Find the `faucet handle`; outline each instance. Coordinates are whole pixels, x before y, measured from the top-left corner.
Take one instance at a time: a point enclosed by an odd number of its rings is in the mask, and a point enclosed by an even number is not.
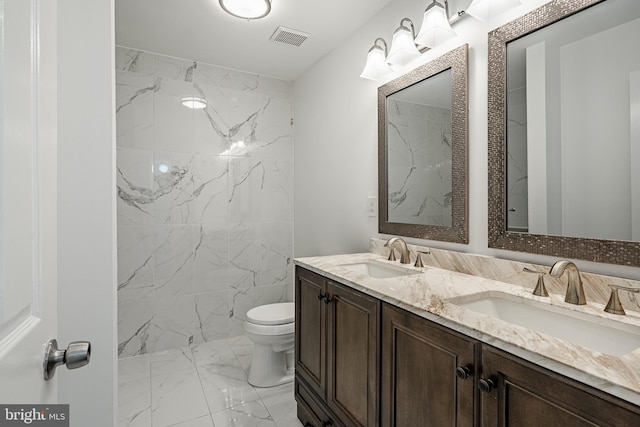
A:
[[[533,273],[538,274],[538,279],[536,285],[534,289],[533,294],[537,296],[548,297],[549,295],[544,282],[544,276],[546,273],[530,269],[526,267],[522,270],[528,273]]]
[[[422,268],[425,267],[423,262],[421,254],[430,254],[432,253],[428,250],[426,251],[417,251],[415,264],[413,265],[416,267]]]
[[[625,315],[624,309],[619,299],[618,290],[622,290],[636,293],[640,293],[640,288],[634,288],[616,285],[608,284],[611,290],[611,294],[608,302],[604,310],[606,312],[613,314]]]

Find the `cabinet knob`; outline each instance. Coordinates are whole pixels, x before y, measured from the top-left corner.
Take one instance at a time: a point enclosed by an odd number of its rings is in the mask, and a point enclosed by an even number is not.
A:
[[[458,379],[463,380],[467,379],[472,373],[471,369],[467,367],[457,367],[455,371],[456,375]]]
[[[495,387],[495,383],[493,379],[487,378],[489,379],[480,379],[478,383],[478,387],[481,392],[487,393],[491,392],[494,387]]]
[[[329,304],[333,300],[330,296],[320,293],[317,295],[317,299],[325,303],[325,304]]]

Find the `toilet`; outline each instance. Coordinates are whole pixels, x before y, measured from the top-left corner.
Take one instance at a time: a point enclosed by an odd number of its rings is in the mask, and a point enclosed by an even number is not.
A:
[[[244,323],[245,334],[254,344],[254,350],[248,380],[251,385],[258,387],[270,387],[293,381],[294,377],[293,354],[294,345],[295,315],[294,302],[262,305],[247,311],[247,319]]]

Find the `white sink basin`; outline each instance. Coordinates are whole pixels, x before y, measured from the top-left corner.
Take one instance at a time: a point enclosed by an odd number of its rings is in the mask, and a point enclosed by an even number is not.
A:
[[[388,278],[411,275],[420,274],[420,271],[413,270],[394,265],[385,264],[374,261],[365,261],[363,262],[342,264],[338,266],[348,269],[357,273],[366,275],[375,278]]]
[[[620,356],[640,348],[640,327],[567,309],[542,302],[528,299],[504,293],[495,292],[489,294],[485,293],[450,299],[450,302],[460,307],[480,313],[548,335],[552,336],[577,345],[606,354]]]

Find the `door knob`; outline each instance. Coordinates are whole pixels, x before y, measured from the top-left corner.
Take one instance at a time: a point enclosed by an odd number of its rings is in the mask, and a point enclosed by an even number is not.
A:
[[[62,364],[66,364],[67,369],[76,369],[88,364],[90,360],[91,346],[90,342],[86,341],[79,341],[71,342],[66,350],[58,348],[57,340],[53,339],[46,344],[43,365],[43,378],[47,381],[54,377],[56,368]]]

